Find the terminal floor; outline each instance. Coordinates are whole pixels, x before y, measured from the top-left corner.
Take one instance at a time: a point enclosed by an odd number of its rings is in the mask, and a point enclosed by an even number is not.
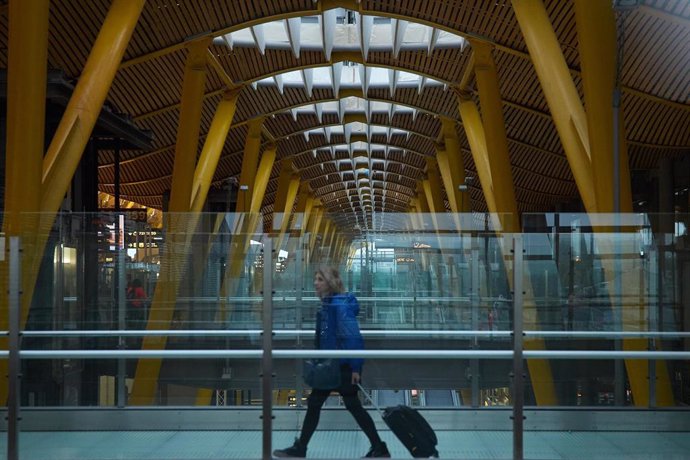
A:
[[[112,459],[171,460],[206,459],[261,459],[262,434],[258,431],[82,431],[78,432],[25,432],[20,435],[20,460],[108,460]],[[685,432],[539,432],[525,432],[524,443],[524,459],[627,459],[690,459],[690,434]],[[441,459],[512,459],[512,433],[508,431],[438,431],[439,451]],[[367,452],[369,445],[364,435],[357,431],[331,431],[317,430],[310,444],[307,456],[311,458],[359,458]],[[381,431],[382,438],[387,442],[393,458],[412,458],[391,432]],[[296,433],[288,431],[275,431],[273,438],[274,449],[291,445]],[[0,436],[0,459],[6,454],[6,436]]]

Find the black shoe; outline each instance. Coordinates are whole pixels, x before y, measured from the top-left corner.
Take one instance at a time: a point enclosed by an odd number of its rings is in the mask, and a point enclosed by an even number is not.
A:
[[[372,446],[368,452],[363,458],[378,457],[382,457],[389,458],[391,457],[390,453],[387,448],[386,442],[380,442],[378,445]]]
[[[294,444],[290,447],[283,449],[277,449],[273,451],[273,456],[277,457],[306,458],[306,447],[301,443],[299,439],[295,439]]]

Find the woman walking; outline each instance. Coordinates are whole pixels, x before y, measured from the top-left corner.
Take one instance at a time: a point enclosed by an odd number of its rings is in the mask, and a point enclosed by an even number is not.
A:
[[[317,349],[327,350],[340,349],[363,350],[363,341],[356,316],[359,311],[359,305],[355,296],[345,292],[338,270],[331,267],[322,267],[314,275],[314,288],[322,303],[316,318],[316,328],[315,345]],[[291,447],[275,450],[273,454],[277,457],[306,457],[307,446],[318,425],[321,408],[332,391],[337,391],[342,397],[346,408],[352,415],[371,443],[371,447],[365,457],[391,457],[386,445],[381,439],[371,417],[362,406],[357,394],[362,372],[363,360],[356,358],[340,359],[340,386],[332,389],[313,389],[307,400],[307,411],[300,435]]]

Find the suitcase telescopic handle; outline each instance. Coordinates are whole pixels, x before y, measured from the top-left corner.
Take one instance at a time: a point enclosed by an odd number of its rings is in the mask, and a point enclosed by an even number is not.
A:
[[[366,389],[359,383],[356,384],[365,396],[372,404],[381,415],[383,415],[383,413],[372,397]]]

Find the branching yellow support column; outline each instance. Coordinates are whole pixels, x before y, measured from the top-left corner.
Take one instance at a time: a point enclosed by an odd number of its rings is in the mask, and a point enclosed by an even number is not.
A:
[[[488,151],[482,122],[476,104],[471,100],[459,97],[459,111],[474,160],[487,206],[491,213],[496,213],[497,206],[493,191],[493,179],[491,170],[491,166],[488,159],[489,155]]]
[[[514,0],[512,5],[547,101],[551,113],[581,196],[586,208],[590,212],[597,212],[595,192],[596,188],[592,176],[586,116],[581,101],[542,0]]]
[[[283,210],[283,216],[280,228],[278,241],[276,247],[278,251],[282,248],[286,233],[288,229],[290,220],[292,216],[292,212],[300,185],[300,177],[296,174],[292,174],[290,181],[288,190],[286,194],[286,201]]]
[[[458,139],[454,120],[442,117],[442,131],[445,147],[444,149],[437,149],[437,155],[439,167],[441,172],[452,213],[464,213],[470,211],[470,203],[468,193],[460,191],[459,186],[465,182],[465,170],[463,164],[463,158]]]
[[[475,49],[475,65],[481,67],[477,74],[477,80],[480,90],[480,98],[485,119],[482,123],[476,104],[472,101],[459,96],[459,110],[471,149],[489,211],[495,220],[494,225],[503,232],[511,233],[520,231],[507,146],[504,124],[494,64],[489,49]],[[556,405],[557,399],[550,364],[545,360],[531,360],[527,362],[532,381],[536,400],[539,405]],[[525,341],[525,347],[531,349],[543,349],[544,345],[542,340]],[[525,283],[525,299],[533,298],[530,283]],[[536,328],[537,323],[535,314],[525,322]],[[503,142],[494,138],[491,144],[493,150],[489,149],[487,138],[503,136]],[[506,267],[508,278],[512,283],[512,268]],[[493,125],[501,123],[499,128]]]
[[[246,259],[252,236],[258,224],[259,213],[276,156],[277,144],[271,144],[266,148],[259,163],[258,154],[261,144],[261,128],[264,118],[251,121],[245,146],[236,210],[245,214],[240,216],[241,224],[236,227],[240,233],[233,235],[234,242],[229,256],[230,262],[229,268],[226,272],[221,288],[221,296],[225,298],[227,294],[235,291],[235,284],[245,265]],[[221,304],[220,319],[225,320],[225,305]]]
[[[145,0],[114,0],[72,95],[43,161],[42,211],[52,213],[58,210],[71,181],[99,114],[145,2]]]
[[[52,223],[66,193],[90,136],[116,72],[146,0],[115,0],[110,8],[77,84],[51,142],[43,161],[41,195],[41,221],[37,230],[33,252],[24,254],[34,263],[28,272],[35,278],[25,280],[26,285],[33,287],[41,259]],[[33,293],[33,289],[23,292],[23,302],[30,304]]]
[[[596,188],[597,212],[615,212],[613,198],[614,194],[613,183],[614,157],[613,94],[615,82],[616,53],[617,49],[615,17],[611,4],[607,2],[593,2],[575,0],[575,9],[589,139],[591,151],[592,177]],[[625,360],[635,405],[647,406],[650,400],[649,389],[649,367],[647,362],[640,360]],[[621,179],[619,212],[632,212],[632,195],[629,181],[630,175],[624,131],[621,120],[619,143],[620,147],[620,164],[619,175]],[[656,361],[656,404],[662,406],[669,406],[675,404],[667,367],[665,361]],[[611,286],[617,276],[621,277],[622,287],[637,284],[637,270],[617,269],[609,259],[601,261]],[[617,253],[608,233],[597,235],[597,246],[602,253]],[[625,351],[647,350],[647,339],[627,339],[622,342]],[[637,321],[625,313],[631,309],[623,309],[623,328],[630,330],[638,330]]]
[[[503,111],[497,74],[492,54],[492,48],[484,42],[476,42],[472,41],[474,51],[475,63],[475,72],[482,112],[482,123],[484,130],[488,163],[491,176],[493,194],[497,211],[504,215],[501,217],[504,231],[519,232],[520,226],[517,219],[518,213],[514,190]],[[512,219],[509,224],[505,219]]]
[[[226,91],[217,107],[195,170],[192,191],[192,200],[190,206],[190,219],[195,222],[190,227],[195,229],[201,216],[200,214],[206,201],[209,190],[236,110],[236,105],[241,89]],[[197,392],[197,405],[209,403],[211,390],[200,388]],[[226,217],[222,215],[217,215],[215,227],[220,227],[220,221]],[[193,233],[188,232],[186,245],[190,244]],[[213,243],[210,237],[207,247],[211,247]],[[208,253],[205,254],[204,264],[208,258]]]
[[[169,211],[167,218],[165,249],[161,261],[160,272],[153,297],[147,325],[147,329],[167,329],[172,319],[177,299],[177,293],[186,263],[189,243],[187,235],[195,230],[191,225],[189,211],[192,198],[201,113],[206,76],[206,51],[211,40],[203,39],[189,44],[182,94],[182,102],[178,127]],[[161,359],[143,359],[138,361],[131,396],[131,404],[136,405],[149,405],[154,403],[161,364]],[[167,337],[146,336],[142,343],[142,349],[156,349],[165,348]]]
[[[430,216],[436,236],[439,252],[440,250],[443,258],[442,241],[439,232],[439,221],[438,214],[445,214],[445,205],[443,199],[441,187],[442,181],[436,158],[432,157],[426,157],[427,167],[427,178],[422,183],[430,210]]]
[[[34,265],[31,260],[38,257],[32,250],[36,224],[27,220],[27,213],[35,213],[40,210],[42,167],[44,144],[49,6],[49,0],[30,2],[14,0],[9,3],[9,16],[7,86],[7,133],[5,173],[5,190],[3,230],[6,236],[19,236],[24,250],[21,279],[23,291],[21,313],[23,329],[28,314],[35,281],[37,274],[31,272]],[[8,331],[8,277],[7,257],[0,264],[0,291],[4,294],[0,299],[0,330]],[[6,380],[8,361],[3,358],[0,362],[0,402],[6,401],[8,389]],[[0,349],[8,350],[7,336],[0,337]]]
[[[235,212],[239,213],[248,212],[251,205],[255,179],[259,162],[259,155],[261,144],[261,134],[264,118],[256,118],[248,121],[248,130],[242,161],[242,170],[240,175],[239,190]]]
[[[192,200],[190,206],[190,211],[196,213],[201,212],[207,197],[209,189],[219,161],[235,112],[240,90],[234,90],[226,92],[218,105],[201,152],[196,168],[194,176],[192,192]]]
[[[278,183],[274,201],[274,207],[272,219],[272,232],[276,232],[282,228],[285,221],[289,220],[289,214],[286,216],[286,210],[288,207],[291,211],[294,204],[294,200],[296,196],[296,190],[291,202],[289,202],[289,192],[292,186],[293,180],[295,176],[292,157],[287,157],[281,161],[280,171],[278,179]],[[277,244],[276,249],[281,247]]]
[[[314,218],[310,221],[309,230],[310,235],[309,246],[309,259],[311,259],[314,253],[314,250],[317,239],[320,235],[319,233],[322,219],[324,215],[324,211],[323,207],[319,201],[315,203]]]
[[[427,178],[423,183],[425,192],[431,213],[445,213],[445,207],[442,194],[441,185],[442,181],[437,161],[432,157],[426,157],[427,167]]]

